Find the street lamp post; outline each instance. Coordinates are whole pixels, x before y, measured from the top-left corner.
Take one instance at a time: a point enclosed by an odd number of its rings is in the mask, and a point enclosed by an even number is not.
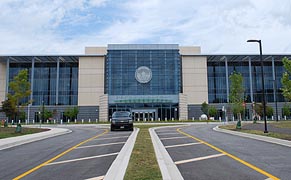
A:
[[[262,86],[262,98],[263,112],[263,116],[265,128],[264,133],[268,133],[267,127],[266,116],[266,104],[265,95],[264,80],[263,62],[262,53],[262,49],[261,40],[247,40],[247,42],[254,42],[259,43],[260,53],[260,58],[261,70]]]

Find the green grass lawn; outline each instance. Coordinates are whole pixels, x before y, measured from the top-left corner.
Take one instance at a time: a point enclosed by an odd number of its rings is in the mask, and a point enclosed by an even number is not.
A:
[[[31,128],[26,128],[22,127],[22,131],[21,133],[17,133],[15,132],[16,128],[14,127],[9,127],[3,128],[5,127],[0,127],[0,139],[5,138],[19,136],[29,134],[37,133],[49,130],[47,129]]]
[[[228,125],[220,126],[220,128],[229,130],[241,132],[253,134],[266,136],[271,137],[282,139],[289,140],[291,140],[291,135],[289,134],[285,134],[272,132],[264,133],[263,131],[257,130],[248,130],[243,128],[243,124],[242,127],[242,129],[236,129],[236,125],[232,124],[234,125]],[[274,125],[279,128],[290,128],[291,122],[291,121],[288,122],[284,121],[280,122],[274,122]]]
[[[134,147],[124,179],[127,180],[161,180],[162,176],[156,158],[153,145],[151,139],[148,129],[154,127],[161,126],[165,126],[163,125],[136,125],[135,127],[141,128],[140,129]]]
[[[276,121],[272,124],[275,126],[279,128],[290,128],[291,130],[291,121],[280,121],[276,122]]]

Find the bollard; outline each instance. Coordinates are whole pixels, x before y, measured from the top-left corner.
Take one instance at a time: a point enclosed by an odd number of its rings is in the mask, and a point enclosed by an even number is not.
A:
[[[33,119],[32,123],[33,121],[33,124],[35,124],[35,120]]]
[[[278,120],[280,120],[280,115],[278,115]]]
[[[77,121],[77,120],[75,119],[74,121],[76,125]]]
[[[193,122],[194,121],[194,117],[192,117]]]
[[[12,125],[14,125],[14,120],[12,120]]]
[[[174,118],[172,118],[172,121],[174,121]]]
[[[160,118],[158,118],[158,121],[160,121]]]
[[[219,117],[219,121],[221,122],[221,117]]]
[[[70,120],[69,118],[67,123],[70,124]]]
[[[139,117],[138,119],[138,123],[140,121]]]
[[[288,119],[286,117],[286,116],[284,116],[284,120]]]
[[[54,124],[56,124],[56,120],[54,118]]]
[[[91,119],[89,117],[89,123],[91,123]]]
[[[98,123],[98,119],[96,119],[96,123]]]
[[[61,124],[63,124],[63,120],[61,118]]]
[[[165,121],[167,121],[167,118],[165,118]]]
[[[49,120],[47,120],[46,122],[48,125],[49,121]]]
[[[82,125],[84,123],[84,119],[82,119]]]
[[[151,118],[151,121],[153,121],[153,118]]]
[[[20,121],[19,119],[18,124],[21,124],[21,120]]]

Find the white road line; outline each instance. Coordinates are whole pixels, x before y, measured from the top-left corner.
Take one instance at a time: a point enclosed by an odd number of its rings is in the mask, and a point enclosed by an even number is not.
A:
[[[100,177],[95,177],[87,179],[84,180],[103,180],[105,176],[98,176]]]
[[[175,163],[176,165],[181,164],[187,163],[190,162],[198,161],[207,159],[214,158],[222,156],[224,156],[226,155],[221,153],[219,154],[218,154],[207,156],[195,158],[186,160],[176,161]]]
[[[45,166],[52,165],[67,163],[72,162],[85,160],[97,158],[111,156],[116,155],[119,153],[117,152],[118,153],[113,153],[101,155],[88,157],[81,158],[69,160],[56,162],[50,163]]]
[[[179,133],[160,133],[158,134],[159,136],[164,135],[173,135],[174,134],[179,135]]]
[[[193,143],[181,144],[173,145],[165,146],[165,148],[180,147],[193,145],[201,144],[203,144],[199,142],[195,143]]]
[[[272,178],[266,178],[268,179],[264,179],[267,180],[272,180]]]
[[[179,136],[177,137],[172,137],[164,138],[160,138],[160,140],[164,140],[175,139],[188,138],[187,136]]]
[[[123,144],[126,142],[115,142],[117,143],[112,143],[102,144],[94,145],[82,146],[75,148],[78,149],[88,148],[95,147],[106,146],[119,144]]]
[[[113,139],[123,138],[128,137],[130,136],[120,136],[118,137],[113,137],[105,138],[101,138],[93,139],[94,141],[99,140]]]

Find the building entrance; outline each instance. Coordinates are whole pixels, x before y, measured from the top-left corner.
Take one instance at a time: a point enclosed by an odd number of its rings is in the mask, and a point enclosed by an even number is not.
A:
[[[135,122],[136,121],[149,121],[156,120],[157,118],[157,113],[156,109],[132,109],[131,112],[132,112],[132,116]]]

